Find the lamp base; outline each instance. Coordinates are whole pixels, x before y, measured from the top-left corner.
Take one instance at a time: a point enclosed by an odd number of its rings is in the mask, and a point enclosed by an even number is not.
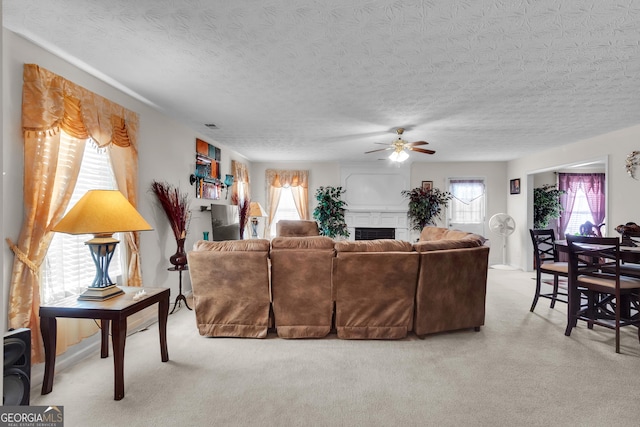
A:
[[[87,290],[78,296],[78,300],[103,301],[124,294],[122,290],[115,285],[104,287],[88,287]]]

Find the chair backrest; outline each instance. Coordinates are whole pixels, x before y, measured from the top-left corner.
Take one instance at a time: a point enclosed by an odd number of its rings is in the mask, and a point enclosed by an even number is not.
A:
[[[603,276],[602,269],[606,268],[611,274],[615,274],[616,286],[619,289],[620,263],[620,240],[616,237],[598,237],[567,235],[567,240],[569,255],[569,272],[570,280],[575,280],[576,276],[584,274],[594,276]]]
[[[530,229],[530,233],[533,245],[536,267],[546,262],[559,262],[559,255],[554,243],[556,239],[554,230],[550,229]]]

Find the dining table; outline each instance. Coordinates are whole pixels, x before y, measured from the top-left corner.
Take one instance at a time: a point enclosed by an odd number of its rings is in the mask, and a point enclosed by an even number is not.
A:
[[[631,271],[628,272],[631,274],[624,274],[632,277],[636,277],[640,278],[640,267],[636,271],[635,265],[640,265],[640,246],[629,246],[621,245],[620,249],[621,269],[624,264],[634,264],[634,266],[629,266]],[[558,252],[568,254],[569,250],[567,240],[556,240],[554,243],[555,247]]]
[[[629,277],[640,278],[640,246],[633,246],[621,245],[620,248],[620,268],[619,266],[620,275]],[[554,246],[559,253],[568,255],[569,249],[567,240],[560,240],[554,241]],[[627,316],[632,308],[631,301],[627,298],[625,298],[621,305],[623,314]],[[569,299],[571,302],[572,295],[578,292],[570,277],[569,278],[568,289]],[[570,302],[567,314],[568,322],[570,322],[570,314],[572,303]],[[604,272],[613,273],[615,274],[615,271],[609,271],[603,270]]]

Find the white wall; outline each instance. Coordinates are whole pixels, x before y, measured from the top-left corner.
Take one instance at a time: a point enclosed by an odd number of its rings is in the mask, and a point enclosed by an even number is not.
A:
[[[531,269],[532,259],[530,238],[528,230],[532,225],[532,202],[533,178],[529,180],[524,178],[538,171],[549,169],[557,169],[564,165],[583,163],[602,159],[606,165],[608,201],[606,227],[607,235],[616,236],[615,227],[629,221],[640,222],[640,203],[637,198],[640,193],[640,181],[629,178],[624,167],[626,158],[631,151],[640,150],[640,125],[638,125],[542,152],[509,162],[508,173],[510,178],[521,177],[521,194],[508,198],[508,213],[513,216],[517,224],[521,224],[509,241],[509,262],[527,270]]]
[[[315,191],[321,186],[340,186],[340,164],[336,162],[325,162],[321,163],[307,162],[272,162],[268,163],[258,162],[254,162],[250,168],[251,190],[252,201],[258,201],[267,211],[268,187],[265,178],[265,173],[267,169],[297,170],[309,170],[309,186],[308,190],[310,219],[317,204],[315,200]]]
[[[446,180],[450,177],[481,177],[486,180],[487,190],[487,215],[485,229],[488,230],[488,220],[491,214],[506,211],[509,188],[506,162],[448,162],[444,163],[432,162],[415,162],[403,164],[399,167],[410,168],[410,188],[420,187],[423,180],[430,180],[434,182],[434,186],[446,192]],[[291,162],[271,163],[256,162],[252,164],[250,172],[251,176],[252,197],[266,207],[267,191],[265,180],[265,170],[270,169],[306,169],[310,171],[309,180],[309,191],[310,213],[315,208],[316,204],[314,195],[317,188],[321,186],[341,186],[341,163],[295,163]],[[490,263],[497,263],[501,261],[501,244],[495,244],[496,236],[490,236],[487,230],[484,236],[489,238],[493,244],[490,253]]]
[[[411,177],[411,188],[421,187],[421,181],[433,181],[433,187],[447,192],[447,179],[454,177],[465,177],[484,178],[486,187],[487,201],[484,236],[490,240],[490,252],[489,265],[502,263],[502,238],[490,233],[488,227],[489,218],[496,213],[507,212],[507,197],[514,197],[509,195],[509,178],[507,174],[507,162],[420,162],[412,164]],[[439,225],[446,226],[445,220],[439,222]]]
[[[140,120],[138,140],[139,164],[138,210],[153,227],[153,231],[141,233],[141,255],[144,286],[170,287],[172,296],[178,293],[178,275],[167,271],[171,265],[167,259],[176,251],[175,242],[168,223],[149,188],[153,180],[166,181],[193,195],[192,206],[194,211],[187,240],[186,248],[190,248],[195,240],[202,238],[202,231],[210,230],[210,215],[198,212],[200,204],[207,205],[212,202],[195,200],[195,189],[189,183],[189,176],[195,169],[195,138],[200,138],[217,146],[222,150],[222,174],[230,173],[231,158],[247,162],[244,157],[211,139],[191,130],[144,103],[122,92],[11,32],[4,30],[3,99],[4,113],[3,146],[3,203],[4,229],[3,236],[17,241],[23,218],[23,150],[21,130],[22,76],[24,63],[35,63],[125,107],[139,114]],[[3,297],[7,297],[14,254],[3,244]],[[190,289],[188,274],[183,276],[184,288]],[[3,311],[6,314],[6,303],[2,303]],[[229,203],[223,200],[215,203]]]

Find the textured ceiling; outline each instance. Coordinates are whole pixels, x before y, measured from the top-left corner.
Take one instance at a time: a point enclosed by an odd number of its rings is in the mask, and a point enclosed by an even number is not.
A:
[[[200,1],[194,0],[3,0],[3,26],[88,69],[94,69],[203,134],[256,161],[302,160],[313,161],[376,161],[383,155],[362,153],[380,147],[376,142],[392,142],[394,127],[406,126],[405,140],[428,140],[436,155],[411,153],[411,161],[502,161],[640,123],[640,0],[430,0],[419,1],[269,0]],[[206,129],[205,123],[216,123],[218,130]]]

